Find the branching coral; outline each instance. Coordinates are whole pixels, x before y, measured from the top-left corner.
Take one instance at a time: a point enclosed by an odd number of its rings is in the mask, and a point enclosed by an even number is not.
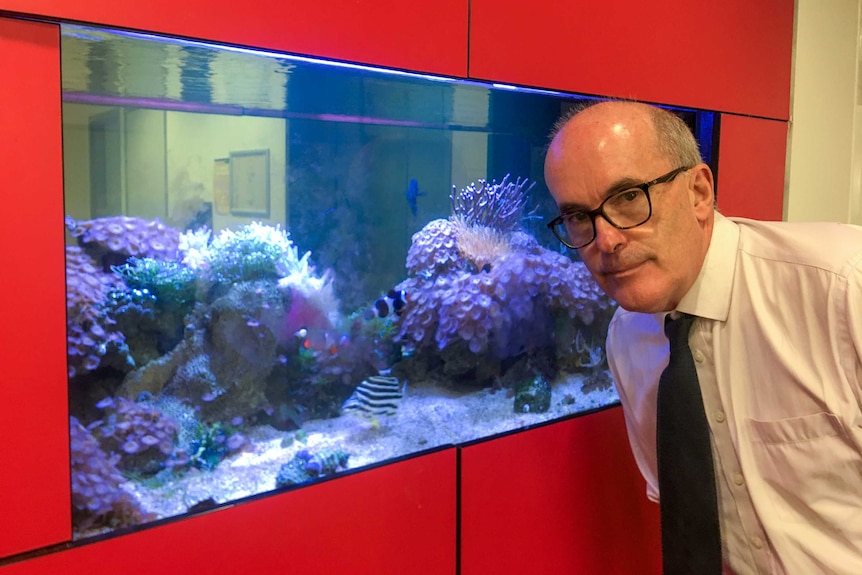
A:
[[[457,193],[455,186],[450,196],[453,215],[462,217],[469,225],[480,225],[494,228],[503,232],[509,232],[515,230],[523,217],[528,193],[535,183],[531,183],[527,186],[529,180],[519,178],[514,182],[509,181],[508,173],[499,184],[494,180],[490,183],[483,179],[478,180],[478,187],[474,182]]]

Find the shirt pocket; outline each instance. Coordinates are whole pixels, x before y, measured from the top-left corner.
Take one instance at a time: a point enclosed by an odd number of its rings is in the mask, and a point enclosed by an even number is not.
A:
[[[850,520],[862,517],[862,455],[837,416],[822,412],[804,416],[774,421],[747,420],[756,467],[767,487],[778,514],[785,521],[813,523],[822,521],[840,529]]]

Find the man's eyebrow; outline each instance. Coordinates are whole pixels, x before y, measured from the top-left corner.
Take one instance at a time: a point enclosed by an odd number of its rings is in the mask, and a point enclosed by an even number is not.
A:
[[[644,183],[644,180],[628,177],[618,179],[610,185],[602,197],[602,200],[615,193],[635,187]],[[558,205],[559,213],[565,214],[584,211],[590,211],[592,208],[576,202],[566,202]]]

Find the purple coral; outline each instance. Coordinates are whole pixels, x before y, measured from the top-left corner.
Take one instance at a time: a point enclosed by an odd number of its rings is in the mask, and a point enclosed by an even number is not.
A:
[[[401,319],[397,338],[408,351],[434,346],[440,351],[461,341],[472,354],[493,352],[501,358],[516,353],[526,345],[545,345],[545,339],[553,336],[553,317],[576,318],[584,324],[591,325],[599,314],[610,311],[612,303],[600,290],[583,264],[541,247],[533,237],[517,229],[524,212],[528,182],[519,178],[512,183],[507,175],[501,183],[480,181],[451,196],[453,213],[449,220],[434,220],[414,236],[407,258],[407,269],[411,276],[397,287],[408,292],[410,302]]]
[[[180,235],[180,231],[166,225],[159,221],[126,216],[113,216],[84,221],[76,221],[70,217],[66,217],[66,225],[71,235],[76,238],[80,245],[95,255],[101,256],[107,253],[144,258],[149,258],[172,261],[177,260]]]
[[[107,315],[104,305],[107,294],[121,285],[120,280],[113,274],[105,273],[96,266],[94,261],[79,247],[69,245],[66,249],[67,316],[67,345],[69,378],[97,369],[109,345],[120,346],[125,341],[122,333],[114,330],[114,321]]]
[[[488,271],[473,274],[465,271],[452,273],[434,280],[412,278],[398,286],[411,294],[410,303],[402,319],[398,337],[411,348],[417,349],[433,341],[440,350],[459,340],[466,342],[471,352],[479,354],[486,351],[492,340],[504,341],[508,339],[507,332],[530,322],[537,310],[537,306],[553,314],[564,314],[590,325],[601,311],[609,309],[611,303],[594,282],[583,264],[547,250],[537,254],[512,252],[497,259]]]
[[[152,474],[161,470],[173,452],[179,428],[175,422],[159,410],[145,402],[140,403],[118,396],[112,401],[99,403],[105,410],[105,417],[91,424],[89,428],[106,451],[116,455],[116,464],[121,470],[145,474]]]
[[[125,481],[115,465],[117,458],[108,456],[100,447],[96,439],[79,422],[75,417],[70,417],[71,482],[73,517],[76,532],[80,534],[89,530],[109,526],[113,528],[136,525],[152,518],[142,510],[139,505],[121,486]]]
[[[482,179],[457,192],[455,186],[450,196],[452,211],[452,215],[462,217],[469,225],[481,225],[496,229],[503,232],[513,231],[518,227],[523,216],[527,193],[535,184],[526,179],[519,178],[514,182],[509,181],[508,173],[499,184],[494,180],[490,183]]]
[[[463,261],[458,251],[457,244],[457,230],[450,220],[437,219],[431,221],[412,237],[412,242],[408,252],[406,264],[409,273],[413,275],[434,275],[446,273],[462,267]]]

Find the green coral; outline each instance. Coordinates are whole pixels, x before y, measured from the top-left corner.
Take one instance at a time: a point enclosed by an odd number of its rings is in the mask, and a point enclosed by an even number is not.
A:
[[[211,425],[203,423],[197,423],[195,437],[189,442],[188,451],[189,465],[207,471],[215,469],[224,458],[240,449],[244,445],[245,440],[235,426],[218,422]]]
[[[130,258],[127,264],[112,267],[113,272],[121,278],[133,293],[149,294],[153,296],[157,302],[168,307],[184,308],[194,302],[196,275],[194,271],[181,263],[150,258]]]
[[[286,269],[290,269],[298,259],[297,250],[289,238],[289,234],[278,226],[272,227],[253,222],[252,224],[240,227],[236,231],[224,230],[215,237],[205,254],[205,267],[211,281],[222,284],[263,279],[276,279],[285,275]]]
[[[514,408],[514,413],[543,413],[548,411],[551,403],[551,387],[547,380],[540,375],[535,375],[532,379],[523,382],[515,389]]]

